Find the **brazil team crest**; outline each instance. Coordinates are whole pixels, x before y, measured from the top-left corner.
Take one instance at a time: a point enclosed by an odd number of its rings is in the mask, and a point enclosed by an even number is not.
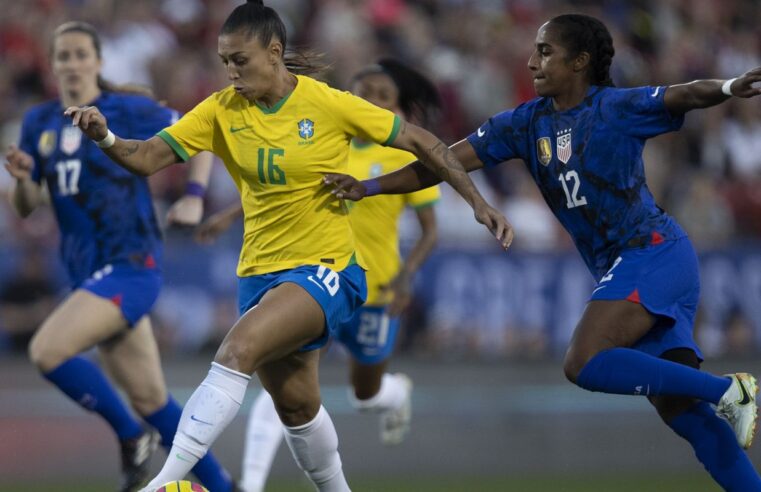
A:
[[[557,154],[558,158],[563,164],[567,164],[572,154],[571,128],[559,131],[556,135],[557,137]]]
[[[542,165],[547,166],[552,159],[552,155],[551,142],[549,137],[542,137],[537,139],[536,143],[537,157]]]
[[[299,135],[302,139],[307,140],[311,139],[314,135],[314,122],[311,120],[306,118],[298,121],[298,129]]]
[[[51,129],[43,132],[40,136],[37,146],[37,150],[41,157],[46,158],[50,157],[55,149],[57,133],[56,131]]]

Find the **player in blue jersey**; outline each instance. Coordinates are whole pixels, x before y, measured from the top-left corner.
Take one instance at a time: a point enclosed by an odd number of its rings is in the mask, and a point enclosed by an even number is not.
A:
[[[539,28],[529,64],[538,98],[492,117],[467,138],[452,147],[457,156],[469,170],[496,165],[513,158],[523,159],[548,204],[572,238],[598,283],[575,331],[563,365],[569,380],[590,391],[647,396],[668,426],[692,445],[696,455],[717,483],[729,491],[761,491],[761,480],[742,449],[750,446],[756,426],[756,378],[744,373],[718,377],[698,370],[702,356],[691,334],[699,295],[698,265],[694,251],[683,229],[656,204],[645,182],[642,153],[646,139],[680,128],[686,111],[718,105],[733,96],[748,98],[761,93],[753,84],[761,81],[761,68],[729,80],[699,80],[685,84],[622,89],[614,88],[608,72],[615,51],[607,28],[596,18],[573,14],[557,16]],[[357,199],[379,193],[406,193],[438,183],[438,177],[418,162],[396,172],[364,183],[343,175],[328,176],[325,181],[339,197]]]
[[[54,33],[51,50],[53,72],[59,83],[60,98],[34,107],[24,116],[19,147],[12,146],[6,154],[8,172],[17,180],[12,201],[19,215],[28,216],[42,200],[41,187],[46,185],[61,231],[60,253],[68,271],[72,292],[48,317],[33,337],[28,351],[33,362],[48,380],[81,406],[102,416],[113,429],[121,444],[123,479],[120,491],[134,491],[147,479],[149,459],[159,440],[170,446],[180,419],[181,407],[167,393],[148,314],[161,289],[161,237],[146,179],[128,172],[114,163],[63,116],[63,107],[93,104],[109,117],[113,127],[135,138],[148,138],[178,118],[175,112],[143,95],[124,93],[100,79],[100,41],[94,28],[86,23],[72,22],[61,25]],[[197,476],[211,490],[231,491],[234,483],[210,454],[194,468]],[[96,345],[113,378],[124,389],[134,410],[158,432],[144,430],[101,369],[80,354]],[[173,209],[176,220],[200,221],[199,204],[191,201]],[[195,164],[195,175],[203,175],[210,162],[208,154]],[[197,182],[190,190],[199,191]]]

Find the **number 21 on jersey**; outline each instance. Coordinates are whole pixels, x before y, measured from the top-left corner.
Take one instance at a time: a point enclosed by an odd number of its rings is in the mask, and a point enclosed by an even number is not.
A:
[[[580,184],[580,179],[578,174],[574,169],[560,174],[559,179],[563,188],[567,202],[566,203],[567,208],[569,209],[585,205],[587,205],[586,197],[578,195]]]

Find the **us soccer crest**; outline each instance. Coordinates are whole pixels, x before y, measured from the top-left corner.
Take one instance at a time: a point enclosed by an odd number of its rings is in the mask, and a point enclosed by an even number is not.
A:
[[[46,158],[50,157],[55,149],[56,141],[57,134],[55,130],[45,130],[40,136],[37,147],[38,152],[42,158]]]
[[[61,151],[69,155],[74,154],[80,147],[82,139],[82,135],[81,131],[78,127],[67,125],[63,127],[61,135],[60,147]]]
[[[302,139],[307,140],[311,139],[314,135],[314,122],[309,119],[304,118],[298,122],[298,127],[299,135]]]
[[[552,159],[552,155],[551,142],[549,137],[542,137],[536,140],[537,157],[542,165],[547,166]]]
[[[563,164],[567,164],[572,154],[572,150],[571,129],[569,128],[556,133],[557,135],[557,154],[558,158]]]

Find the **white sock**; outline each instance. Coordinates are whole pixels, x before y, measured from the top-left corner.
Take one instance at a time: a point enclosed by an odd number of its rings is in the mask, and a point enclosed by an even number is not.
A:
[[[285,438],[297,463],[315,485],[320,492],[351,492],[343,474],[341,460],[338,451],[338,437],[331,419],[325,409],[321,406],[315,418],[309,423],[295,427],[285,426]]]
[[[274,458],[284,434],[283,425],[277,413],[271,396],[263,389],[257,397],[251,409],[248,420],[244,450],[242,476],[240,486],[244,492],[259,492],[263,491]]]
[[[212,367],[205,379],[192,395],[184,408],[172,446],[162,470],[147,486],[145,490],[151,490],[172,481],[183,479],[192,468],[206,453],[211,445],[232,420],[237,413],[243,400],[250,376],[235,371],[213,362]]]
[[[400,408],[406,396],[405,387],[402,383],[400,378],[394,374],[385,373],[382,377],[380,389],[377,394],[368,399],[362,400],[358,399],[354,394],[352,388],[349,389],[349,400],[352,406],[357,410],[361,412],[380,412],[392,409],[396,409]]]

